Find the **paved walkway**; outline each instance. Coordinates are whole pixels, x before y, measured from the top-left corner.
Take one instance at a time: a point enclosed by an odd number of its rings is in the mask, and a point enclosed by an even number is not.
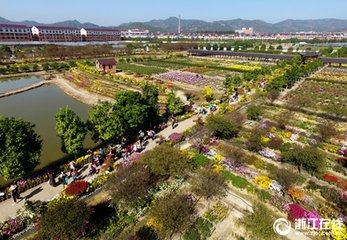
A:
[[[61,184],[55,187],[50,186],[47,181],[33,188],[21,193],[21,197],[25,197],[27,199],[32,201],[35,200],[47,201],[51,199],[57,195],[60,194],[63,188]],[[10,217],[14,217],[19,209],[23,206],[25,201],[23,199],[15,204],[11,198],[4,201],[0,203],[0,222],[1,222]],[[195,124],[194,120],[197,120],[197,115],[178,123],[174,129],[172,129],[171,125],[161,131],[158,135],[161,135],[166,138],[171,134],[175,132],[180,133],[187,129],[189,127],[191,127]],[[157,144],[156,143],[158,138],[154,140],[148,140],[144,151],[150,150],[154,148]],[[88,180],[88,176],[89,170],[85,164],[85,169],[83,169],[79,178],[83,178],[84,180]]]

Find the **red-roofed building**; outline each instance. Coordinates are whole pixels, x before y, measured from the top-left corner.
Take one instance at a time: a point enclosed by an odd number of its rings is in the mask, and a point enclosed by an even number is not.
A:
[[[97,59],[96,62],[96,69],[101,70],[99,71],[109,72],[113,73],[116,72],[116,67],[117,61],[114,59]]]

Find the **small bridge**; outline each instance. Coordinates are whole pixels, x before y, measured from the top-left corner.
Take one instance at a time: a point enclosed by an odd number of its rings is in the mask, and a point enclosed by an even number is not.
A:
[[[48,83],[50,83],[50,81],[46,80],[42,80],[44,81],[39,82],[23,88],[11,91],[4,93],[0,93],[0,98],[1,98],[17,94],[31,90],[42,86]]]

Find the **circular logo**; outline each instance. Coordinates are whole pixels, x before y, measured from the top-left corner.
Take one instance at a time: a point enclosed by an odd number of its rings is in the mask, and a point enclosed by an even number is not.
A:
[[[274,222],[273,227],[274,232],[280,235],[284,236],[288,234],[289,234],[290,230],[291,230],[291,226],[290,222],[286,219],[282,218],[279,218]]]

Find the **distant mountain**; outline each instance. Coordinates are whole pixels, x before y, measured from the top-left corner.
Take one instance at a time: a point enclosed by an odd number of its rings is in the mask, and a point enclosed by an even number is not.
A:
[[[100,26],[92,23],[80,23],[79,21],[75,20],[71,20],[53,23],[51,24],[47,24],[41,23],[34,21],[21,21],[19,22],[7,20],[7,19],[0,17],[0,24],[15,24],[19,25],[36,26],[56,26],[65,27],[84,28],[100,28]]]
[[[270,33],[285,32],[291,32],[310,31],[325,32],[340,31],[347,28],[347,20],[337,19],[327,19],[305,20],[294,20],[290,19],[277,23],[272,24],[261,20],[251,20],[237,19],[208,22],[200,20],[191,20],[181,19],[181,31],[186,32],[215,31],[229,31],[239,29],[243,27],[251,27],[257,32],[266,32]],[[177,32],[178,26],[178,18],[174,17],[163,20],[154,20],[140,23],[144,26],[161,29],[162,31]],[[131,23],[120,24],[122,27],[131,25]]]
[[[265,32],[269,33],[288,32],[313,31],[320,32],[328,32],[339,31],[347,29],[347,20],[330,18],[328,19],[320,19],[298,20],[288,19],[274,24],[266,22],[262,20],[246,20],[242,19],[224,20],[209,22],[201,20],[181,19],[181,32],[205,32],[212,31],[210,32],[224,31],[226,32],[231,31],[245,27],[252,27],[257,32]],[[178,17],[171,17],[163,20],[153,20],[145,22],[136,22],[124,23],[118,26],[114,26],[111,28],[128,29],[132,29],[136,28],[141,29],[147,29],[152,32],[162,31],[163,32],[178,32]],[[82,23],[76,20],[71,20],[49,24],[39,23],[35,21],[24,21],[16,22],[0,17],[0,24],[15,24],[32,26],[33,25],[60,26],[65,27],[88,28],[102,28],[104,27],[91,23]]]

